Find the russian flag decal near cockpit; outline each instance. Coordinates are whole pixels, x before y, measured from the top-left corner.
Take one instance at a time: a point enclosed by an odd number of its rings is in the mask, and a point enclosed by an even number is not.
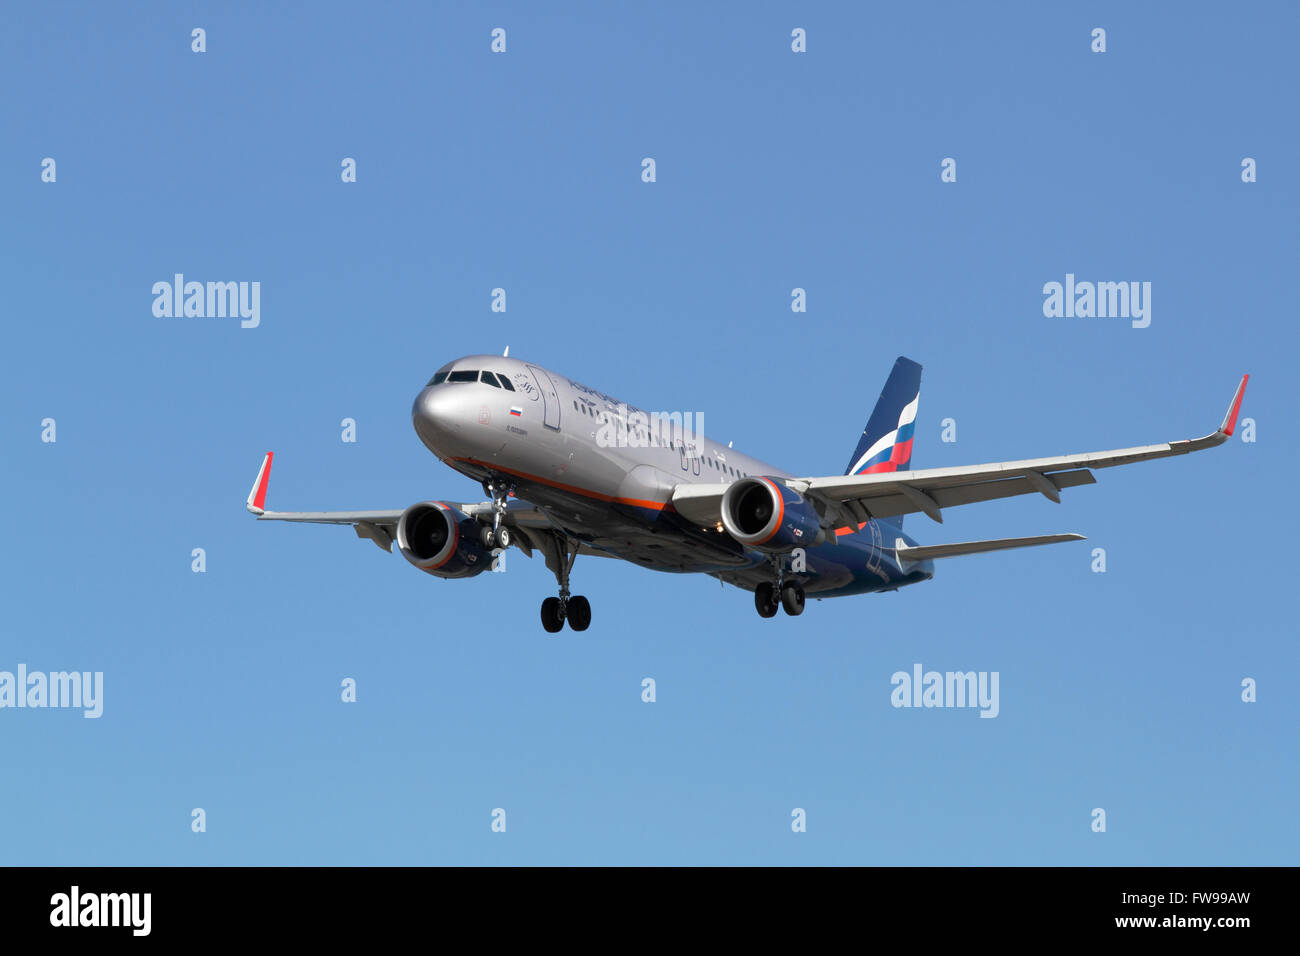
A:
[[[510,407],[510,416],[521,417],[522,413],[522,407],[516,406]]]

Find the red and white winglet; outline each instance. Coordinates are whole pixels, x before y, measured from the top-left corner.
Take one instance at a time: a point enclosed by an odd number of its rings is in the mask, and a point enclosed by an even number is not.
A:
[[[265,513],[264,508],[273,456],[273,452],[268,451],[266,454],[253,486],[246,501],[246,509],[254,515],[261,515]]]
[[[1229,437],[1233,434],[1237,421],[1241,403],[1249,378],[1249,374],[1245,374],[1242,379],[1234,396],[1228,412],[1218,431]]]

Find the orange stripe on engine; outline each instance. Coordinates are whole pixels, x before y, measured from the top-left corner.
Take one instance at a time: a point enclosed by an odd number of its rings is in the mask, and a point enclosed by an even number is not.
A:
[[[780,529],[784,514],[784,498],[780,490],[775,483],[768,479],[760,477],[759,480],[766,482],[776,493],[777,500],[780,508],[775,525],[771,533],[754,544],[762,544],[774,537]]]

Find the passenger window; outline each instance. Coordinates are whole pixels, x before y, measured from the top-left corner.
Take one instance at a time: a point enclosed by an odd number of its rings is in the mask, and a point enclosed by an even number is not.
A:
[[[507,390],[512,391],[516,390],[504,373],[496,373],[502,387]]]
[[[445,381],[451,383],[477,382],[479,375],[478,370],[458,370],[450,373]]]
[[[480,380],[485,383],[499,388],[499,385],[495,375],[489,371],[486,370],[481,372]]]

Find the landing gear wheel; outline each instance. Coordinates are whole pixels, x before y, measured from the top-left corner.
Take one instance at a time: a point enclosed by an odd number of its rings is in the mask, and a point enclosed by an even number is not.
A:
[[[569,625],[574,631],[585,631],[591,623],[591,605],[586,597],[579,595],[570,598],[567,603],[566,614]]]
[[[771,618],[777,613],[778,605],[775,586],[769,582],[762,582],[755,588],[755,604],[758,614],[763,618]]]
[[[567,618],[575,631],[583,631],[590,625],[591,615],[590,604],[584,596],[570,596],[569,584],[570,572],[581,547],[581,542],[569,536],[562,531],[557,530],[551,533],[531,532],[528,537],[531,543],[546,555],[547,566],[555,575],[559,590],[559,596],[545,599],[541,611],[543,627],[550,633],[558,632]]]
[[[563,628],[565,617],[564,608],[557,597],[548,597],[541,604],[541,619],[544,629],[550,633],[559,632]]]
[[[496,529],[494,536],[496,548],[505,549],[509,547],[511,540],[509,529],[503,526]]]
[[[480,534],[480,541],[484,547],[491,549],[493,546],[494,533],[491,526],[484,525],[481,529]]]
[[[805,605],[805,594],[803,589],[798,583],[785,583],[781,590],[781,603],[788,616],[798,616],[803,612]]]

